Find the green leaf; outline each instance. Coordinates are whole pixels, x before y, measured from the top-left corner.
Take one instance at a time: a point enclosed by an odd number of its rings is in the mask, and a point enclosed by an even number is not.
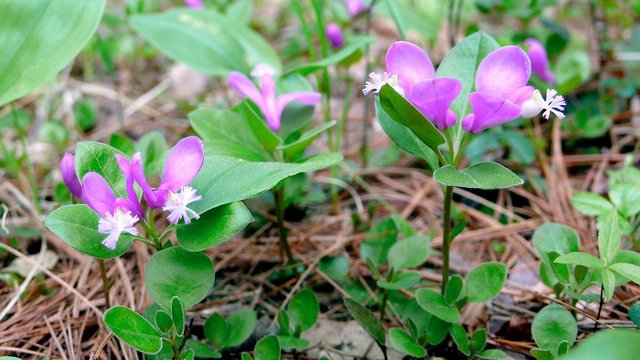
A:
[[[389,332],[389,336],[392,344],[394,348],[411,356],[419,358],[423,358],[426,354],[426,349],[420,345],[415,343],[409,334],[399,328],[392,328]]]
[[[423,289],[416,290],[416,299],[419,305],[426,311],[442,320],[452,323],[456,323],[460,318],[460,314],[458,310],[448,305],[442,295],[428,289]]]
[[[86,205],[82,204],[70,205],[60,207],[49,214],[45,221],[45,226],[66,243],[73,248],[87,255],[101,259],[106,259],[119,256],[126,252],[132,244],[133,238],[131,235],[125,233],[120,236],[115,249],[110,249],[102,244],[107,235],[99,232],[98,227],[100,216]]]
[[[491,299],[499,294],[507,278],[507,270],[505,264],[494,262],[488,262],[480,265],[471,270],[467,275],[465,279],[465,287],[469,303],[470,302],[483,302]]]
[[[555,263],[581,265],[590,268],[604,268],[605,264],[604,260],[597,258],[589,253],[579,252],[574,252],[558,256],[554,261]]]
[[[283,151],[285,159],[290,162],[295,156],[304,152],[308,147],[316,138],[327,130],[331,128],[336,125],[336,121],[331,121],[324,124],[301,135],[299,139],[294,142],[278,146],[277,149]]]
[[[173,326],[173,322],[171,316],[165,311],[163,310],[159,310],[161,311],[156,312],[155,319],[155,323],[161,332],[166,333],[167,333],[169,329]]]
[[[224,348],[224,343],[228,336],[229,328],[227,323],[223,316],[218,313],[213,313],[206,321],[204,325],[204,332],[205,336],[211,343],[215,348],[219,350]]]
[[[243,352],[241,356],[241,360],[253,360],[252,356],[248,353],[247,352]]]
[[[231,156],[250,161],[267,161],[272,160],[272,157],[255,135],[250,125],[252,116],[246,115],[243,116],[235,112],[212,108],[202,108],[191,112],[188,116],[192,126],[196,132],[203,140],[207,153],[211,154]],[[244,113],[254,111],[245,103],[240,108]],[[264,123],[263,119],[257,118],[257,114],[252,114],[259,122]]]
[[[125,179],[115,157],[116,154],[124,155],[123,153],[108,145],[91,141],[85,141],[77,144],[75,156],[75,165],[78,177],[81,179],[89,172],[95,172],[101,175],[111,187],[117,197],[126,197]]]
[[[604,289],[605,300],[607,301],[611,299],[615,290],[615,275],[611,270],[607,269],[603,269],[601,272],[602,285]]]
[[[386,289],[391,290],[407,289],[419,283],[422,278],[422,274],[412,271],[401,273],[395,276],[392,282],[389,282],[383,279],[378,280],[376,283],[378,287]]]
[[[87,131],[92,129],[95,125],[97,121],[99,114],[98,106],[94,100],[90,99],[85,99],[77,102],[73,107],[73,112],[75,120],[76,125],[83,131]]]
[[[450,327],[449,332],[459,351],[468,356],[471,354],[468,336],[466,330],[459,324],[455,323]]]
[[[561,342],[566,341],[570,344],[574,343],[576,339],[578,330],[576,321],[571,312],[566,309],[562,306],[557,304],[551,304],[546,306],[536,314],[532,323],[532,335],[538,347],[542,349],[556,353]]]
[[[507,356],[503,351],[495,349],[488,349],[490,350],[485,350],[478,354],[476,354],[477,357],[481,359],[492,360],[496,360],[511,359],[511,357]]]
[[[23,96],[50,80],[77,55],[89,40],[98,26],[107,0],[86,1],[79,3],[73,0],[33,0],[28,2],[17,0],[0,1],[0,12],[3,16],[3,20],[0,24],[0,47],[2,54],[0,61],[0,106]]]
[[[525,165],[530,165],[535,161],[536,153],[534,145],[530,139],[519,131],[513,130],[504,130],[498,133],[501,141],[507,145],[509,149],[509,158]]]
[[[384,329],[379,320],[371,311],[354,300],[350,298],[343,298],[345,304],[350,313],[353,317],[368,334],[379,344],[384,345],[386,342]]]
[[[471,110],[468,104],[468,96],[474,88],[477,69],[481,61],[492,51],[498,48],[499,44],[489,35],[483,32],[477,32],[467,37],[456,45],[441,62],[436,72],[436,77],[448,77],[455,78],[461,81],[462,85],[462,89],[459,95],[451,106],[451,110],[456,114],[458,120],[454,128],[454,144],[459,144],[462,138],[463,132],[461,126],[461,121]]]
[[[598,235],[598,247],[600,252],[600,256],[610,262],[613,260],[620,250],[621,238],[618,219],[618,215],[616,211],[610,211],[605,218],[601,229]]]
[[[589,79],[591,71],[591,63],[589,55],[583,48],[577,46],[566,50],[554,63],[553,69],[554,74],[557,74],[556,82],[558,87],[557,89],[559,93],[569,93],[581,85]]]
[[[304,349],[308,347],[310,343],[309,340],[299,338],[291,336],[284,336],[278,335],[277,337],[280,347],[284,350]]]
[[[533,235],[532,240],[534,247],[537,251],[543,263],[551,268],[552,262],[549,258],[548,254],[554,252],[560,255],[579,251],[579,245],[580,241],[578,233],[572,228],[566,225],[555,223],[546,223],[537,228]]]
[[[435,152],[421,141],[409,128],[393,120],[380,105],[380,97],[375,97],[375,106],[376,116],[380,125],[385,132],[394,143],[403,150],[426,161],[432,170],[435,171],[439,166],[439,161]]]
[[[265,337],[261,339],[257,342],[255,347],[254,354],[255,360],[280,360],[280,345],[276,336],[271,335]]]
[[[143,317],[127,307],[121,306],[114,306],[106,311],[104,315],[104,323],[114,335],[129,345],[142,352],[152,354],[159,352],[162,346],[162,340],[161,335],[153,325]]]
[[[70,135],[70,131],[65,124],[59,121],[55,120],[50,120],[44,123],[40,129],[39,138],[44,141],[59,147],[64,148],[65,147]]]
[[[487,341],[487,330],[483,328],[481,328],[474,331],[471,337],[470,343],[470,347],[471,351],[475,352],[479,352],[485,349]]]
[[[404,239],[393,244],[389,250],[388,257],[389,265],[397,272],[408,268],[412,268],[420,265],[425,262],[430,255],[431,250],[430,243],[430,237],[426,236],[413,236]]]
[[[629,319],[638,327],[640,327],[640,303],[635,303],[629,308],[628,315],[629,315]]]
[[[194,360],[195,356],[195,353],[193,349],[184,349],[180,355],[180,359],[183,360]]]
[[[242,122],[246,122],[248,126],[260,145],[271,155],[274,151],[282,142],[280,138],[268,125],[263,115],[259,115],[256,110],[259,110],[256,106],[252,106],[249,100],[245,100],[233,109],[242,116]],[[224,124],[224,125],[228,126],[230,124]]]
[[[215,207],[254,197],[272,188],[285,178],[301,173],[310,172],[339,164],[343,159],[341,154],[331,153],[317,154],[298,163],[252,162],[230,157],[213,155],[206,153],[203,168],[191,184],[203,198],[193,204],[192,210],[200,214]]]
[[[633,216],[640,212],[640,184],[619,183],[612,186],[609,190],[609,198],[623,217],[628,218]]]
[[[316,323],[319,313],[319,304],[315,294],[311,289],[307,288],[295,293],[288,306],[288,312],[289,318],[298,333],[310,329]]]
[[[169,57],[177,61],[183,62],[192,68],[203,73],[216,76],[225,76],[231,71],[239,71],[247,74],[257,65],[262,63],[271,65],[277,69],[280,69],[280,62],[274,50],[266,40],[248,27],[222,15],[212,10],[198,10],[179,8],[175,8],[163,13],[136,15],[131,18],[131,25],[140,34]]]
[[[185,328],[185,314],[184,309],[182,303],[178,297],[174,296],[172,299],[171,308],[171,316],[176,329],[176,336],[183,336]]]
[[[626,263],[616,263],[608,266],[608,269],[612,270],[617,273],[623,276],[636,283],[636,284],[640,284],[640,266],[635,265]]]
[[[466,188],[487,189],[499,189],[513,187],[523,184],[523,180],[518,176],[500,164],[493,162],[480,162],[462,170],[458,170],[451,165],[444,166],[436,170],[433,175],[434,180],[443,185]]]
[[[220,358],[223,356],[218,352],[213,350],[207,345],[197,340],[193,339],[187,339],[184,348],[193,350],[195,357],[200,358]]]
[[[160,173],[163,166],[162,162],[167,145],[163,134],[157,131],[152,131],[146,134],[136,143],[136,148],[141,154],[141,158],[144,168],[144,172],[146,176],[153,176]]]
[[[110,146],[122,152],[128,156],[132,156],[136,151],[135,144],[129,137],[116,133],[112,133],[109,142]]]
[[[148,293],[155,302],[165,309],[171,309],[171,301],[174,296],[179,296],[186,310],[206,297],[214,284],[214,271],[212,262],[205,254],[197,252],[189,252],[179,247],[171,247],[155,254],[148,262],[145,269],[145,283]]]
[[[590,336],[579,344],[575,349],[562,358],[564,360],[591,360],[614,359],[635,359],[640,351],[640,334],[637,330],[620,329],[610,330],[605,330],[599,331],[594,335]]]
[[[245,342],[250,337],[254,330],[257,322],[257,316],[255,310],[248,308],[243,308],[229,315],[226,320],[228,331],[228,335],[224,342],[224,347],[232,347],[237,346]]]
[[[197,220],[192,221],[190,224],[179,224],[176,228],[176,236],[178,241],[183,248],[189,251],[202,251],[220,244],[230,239],[244,228],[249,223],[254,220],[251,213],[242,202],[235,202],[230,204],[224,205],[218,207],[207,211]]]
[[[379,99],[381,107],[388,114],[391,119],[408,128],[427,146],[436,153],[439,151],[437,146],[444,144],[445,140],[443,136],[437,128],[428,120],[410,103],[401,95],[396,92],[390,85],[386,84],[381,89],[379,95]]]
[[[458,275],[453,275],[449,280],[445,289],[444,297],[447,304],[452,306],[460,300],[466,295],[466,291],[464,285],[464,280]]]
[[[572,205],[580,212],[586,215],[593,216],[603,215],[609,213],[613,209],[613,205],[607,200],[601,196],[588,192],[578,192],[574,194],[571,200]]]
[[[336,64],[340,63],[362,49],[367,45],[371,43],[374,39],[368,36],[359,36],[350,40],[345,44],[336,52],[322,59],[295,67],[287,71],[287,73],[296,72],[304,76],[311,74],[319,70],[324,69]]]
[[[400,35],[401,39],[407,39],[407,35],[406,26],[403,18],[399,8],[398,7],[397,1],[389,0],[385,0],[385,2],[387,9],[391,16],[393,20]]]

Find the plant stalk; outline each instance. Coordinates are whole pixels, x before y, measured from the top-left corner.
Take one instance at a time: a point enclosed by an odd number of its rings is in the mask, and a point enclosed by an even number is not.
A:
[[[599,306],[596,318],[596,320],[594,323],[594,330],[595,332],[598,328],[598,322],[600,319],[602,309],[604,301],[604,284],[601,284],[600,295],[599,302]]]
[[[284,253],[286,256],[288,264],[293,264],[294,258],[291,250],[289,246],[286,231],[284,224],[284,184],[281,184],[280,188],[275,192],[275,200],[277,223],[279,231],[279,242],[281,253]]]
[[[105,304],[106,308],[110,308],[111,307],[110,296],[110,289],[111,285],[107,276],[107,273],[104,261],[103,259],[96,259],[98,263],[100,271],[103,287],[104,296],[105,300]]]
[[[442,291],[443,295],[448,282],[450,273],[450,246],[451,224],[451,209],[453,198],[453,186],[446,186],[444,193],[444,203],[443,226],[443,255],[442,278]]]

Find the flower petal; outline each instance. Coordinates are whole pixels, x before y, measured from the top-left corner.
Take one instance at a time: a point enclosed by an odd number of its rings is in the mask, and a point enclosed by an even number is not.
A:
[[[268,125],[275,131],[280,128],[280,115],[277,110],[276,86],[273,74],[265,73],[260,78],[260,89],[263,99],[263,105],[261,109],[266,119]]]
[[[60,165],[63,181],[73,196],[79,199],[82,197],[82,186],[78,178],[75,168],[75,162],[74,155],[69,153],[65,153],[61,161]]]
[[[123,156],[117,153],[115,156],[118,163],[125,178],[126,182],[126,189],[128,200],[130,203],[129,209],[136,215],[140,218],[144,217],[143,216],[143,211],[137,195],[134,188],[134,180],[133,175],[131,169],[131,165],[129,161]]]
[[[115,209],[116,197],[112,189],[103,177],[99,174],[95,172],[88,172],[83,178],[83,198],[87,205],[103,217],[104,217],[109,213],[113,213]]]
[[[349,14],[350,17],[355,17],[357,16],[364,11],[368,9],[368,5],[363,1],[365,0],[345,0],[345,2],[347,6],[347,10]]]
[[[248,98],[252,101],[259,107],[262,109],[264,106],[263,96],[253,82],[247,77],[243,74],[239,72],[234,71],[229,74],[227,81],[230,86],[236,91],[240,94]]]
[[[398,76],[399,84],[403,88],[405,93],[409,93],[413,84],[426,80],[434,79],[435,73],[435,69],[428,55],[419,47],[412,43],[404,41],[396,41],[389,48],[386,55],[386,67],[389,74]]]
[[[485,129],[496,126],[501,124],[518,118],[521,112],[521,108],[510,100],[491,94],[476,92],[469,95],[469,102],[473,110],[473,117],[466,116],[463,120],[462,125],[463,129],[474,133],[478,133]]]
[[[555,82],[555,75],[550,71],[549,67],[549,63],[548,56],[546,50],[543,45],[540,41],[536,39],[531,38],[524,41],[524,44],[529,47],[527,54],[531,62],[531,67],[534,74],[547,83],[551,83]]]
[[[200,170],[203,164],[204,156],[203,144],[199,138],[195,136],[190,136],[179,141],[173,148],[169,154],[166,161],[161,182],[159,188],[169,190],[175,192],[184,186],[189,184],[193,180]]]
[[[477,92],[493,94],[504,99],[509,98],[513,92],[527,85],[531,72],[531,65],[529,59],[521,48],[514,46],[505,46],[493,51],[483,59],[478,68],[475,83]]]
[[[433,80],[428,80],[420,82],[414,85],[409,95],[409,99],[423,115],[441,130],[450,126],[451,116],[449,113],[449,108],[452,103],[458,96],[463,86],[459,80],[452,78],[438,78]],[[455,125],[455,114],[453,114],[453,122]]]
[[[142,189],[145,200],[148,206],[152,208],[161,208],[164,204],[164,200],[166,200],[166,190],[162,191],[160,195],[164,195],[164,199],[160,199],[157,193],[148,183],[145,176],[143,164],[141,158],[141,154],[138,152],[133,155],[131,159],[130,168],[132,176],[134,179]]]
[[[314,105],[321,101],[321,94],[314,92],[293,92],[278,96],[276,102],[277,106],[276,111],[277,118],[280,119],[284,110],[289,103],[295,102],[307,105]],[[277,128],[275,128],[269,124],[270,127],[275,131],[279,130],[280,121],[278,121]]]

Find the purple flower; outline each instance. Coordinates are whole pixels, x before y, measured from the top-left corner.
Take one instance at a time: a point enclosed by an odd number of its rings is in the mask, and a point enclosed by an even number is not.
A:
[[[276,96],[276,90],[274,77],[275,69],[269,65],[264,64],[260,64],[251,72],[251,76],[259,78],[260,84],[259,90],[254,83],[247,77],[243,74],[238,72],[231,72],[228,78],[229,85],[240,94],[248,98],[258,106],[264,115],[267,123],[270,128],[275,131],[279,131],[281,124],[281,115],[287,105],[291,102],[296,102],[308,105],[313,105],[319,102],[321,97],[319,93],[315,92],[295,92]]]
[[[548,83],[555,83],[555,75],[550,71],[549,66],[549,62],[547,53],[542,43],[538,39],[529,38],[523,42],[528,48],[527,54],[530,60],[533,73],[539,77],[539,78]]]
[[[542,112],[547,119],[552,111],[560,120],[564,117],[563,113],[565,102],[562,96],[557,96],[556,90],[547,90],[547,100],[542,98],[540,92],[527,85],[531,72],[531,65],[529,59],[521,48],[514,46],[506,46],[493,51],[483,59],[478,68],[475,81],[475,92],[470,94],[468,99],[473,111],[462,120],[462,127],[467,131],[478,133],[484,130],[521,117],[532,117]]]
[[[152,208],[160,208],[164,211],[169,211],[168,220],[175,225],[182,218],[187,225],[191,222],[189,214],[198,220],[198,214],[187,207],[190,203],[200,200],[201,196],[196,195],[195,190],[188,185],[200,171],[204,161],[204,154],[203,145],[199,138],[191,136],[180,140],[170,152],[166,160],[160,184],[154,189],[147,182],[145,177],[140,152],[133,155],[130,165],[130,170],[133,177],[142,189],[145,200],[148,206]]]
[[[200,9],[198,10],[204,9],[204,4],[202,0],[185,0],[184,2],[185,6],[194,9]]]
[[[74,155],[69,153],[65,153],[61,161],[60,165],[63,181],[72,195],[78,199],[82,199],[82,186],[78,178],[75,167],[75,160]]]
[[[344,39],[340,28],[337,24],[333,23],[329,23],[326,28],[325,32],[328,39],[331,44],[334,48],[338,48],[342,47],[344,43]]]
[[[458,79],[444,77],[440,78],[435,78],[435,69],[428,55],[420,48],[414,44],[404,41],[393,42],[388,51],[386,57],[386,72],[382,75],[373,73],[369,75],[372,81],[366,83],[362,93],[366,95],[371,92],[377,94],[384,84],[389,84],[417,108],[424,116],[441,130],[453,126],[456,122],[456,114],[448,108],[458,96],[462,87],[461,83]]]
[[[349,16],[353,18],[359,15],[363,12],[367,10],[369,7],[365,1],[363,0],[345,0],[345,2]]]
[[[103,177],[97,173],[93,172],[89,172],[83,178],[82,190],[84,199],[88,206],[98,213],[102,217],[99,221],[98,232],[109,235],[103,240],[102,244],[110,249],[115,249],[118,239],[122,233],[128,233],[135,236],[139,233],[134,226],[141,220],[136,213],[139,206],[136,196],[132,199],[117,198],[109,185]]]

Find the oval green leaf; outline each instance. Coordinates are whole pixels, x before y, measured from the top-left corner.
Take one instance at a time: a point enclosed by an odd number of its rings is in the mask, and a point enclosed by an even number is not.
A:
[[[483,302],[491,299],[499,294],[507,278],[507,270],[505,265],[501,263],[491,262],[481,264],[470,271],[465,278],[465,287],[469,302]]]
[[[574,343],[576,339],[578,330],[576,321],[571,312],[566,309],[562,306],[557,304],[551,304],[544,307],[534,318],[531,329],[533,337],[539,348],[556,353],[560,344],[565,340],[570,344]]]
[[[396,272],[409,268],[412,268],[420,265],[425,262],[430,255],[431,250],[430,243],[430,237],[426,236],[412,236],[399,241],[392,245],[388,253],[388,262]]]
[[[431,290],[427,289],[420,289],[416,291],[416,299],[418,303],[423,309],[441,320],[451,323],[457,322],[460,318],[460,314],[457,309],[448,305],[442,295]]]
[[[412,340],[411,336],[401,329],[399,328],[392,328],[389,332],[389,336],[394,348],[411,356],[418,358],[423,358],[426,354],[426,349],[423,347],[417,344]]]
[[[176,227],[176,236],[178,241],[183,248],[189,251],[202,251],[220,244],[230,239],[244,228],[253,218],[250,212],[242,202],[236,202],[231,204],[223,205],[205,212],[198,220],[194,220],[189,224],[181,224]]]
[[[280,345],[276,336],[271,335],[263,338],[258,341],[255,347],[254,352],[254,356],[255,360],[280,360]]]
[[[458,170],[451,165],[444,166],[436,170],[433,175],[434,180],[443,185],[465,188],[487,189],[499,189],[513,187],[523,184],[523,180],[510,170],[500,164],[493,162],[480,162],[462,170]]]
[[[189,252],[179,247],[172,247],[156,253],[148,262],[145,269],[145,282],[147,290],[154,302],[166,309],[171,309],[172,298],[178,295],[186,309],[198,303],[207,296],[214,283],[214,271],[212,262],[205,254],[197,252]]]
[[[114,306],[106,311],[104,315],[104,323],[115,336],[134,348],[142,352],[152,354],[159,352],[162,346],[162,340],[161,335],[153,325],[143,317],[127,307],[121,306]]]

